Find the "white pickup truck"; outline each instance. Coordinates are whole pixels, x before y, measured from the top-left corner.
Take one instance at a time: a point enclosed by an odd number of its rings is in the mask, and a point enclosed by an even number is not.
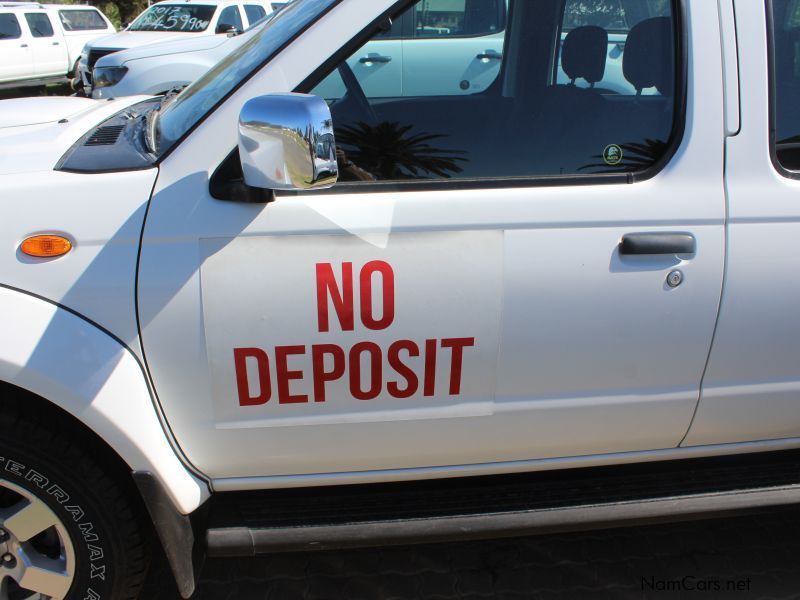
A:
[[[251,39],[179,94],[100,101],[79,98],[10,100],[0,103],[0,177],[4,215],[0,222],[0,547],[0,593],[12,598],[134,599],[145,575],[151,536],[160,538],[184,598],[192,595],[203,556],[250,556],[259,553],[509,535],[726,514],[800,502],[800,280],[794,274],[800,247],[800,12],[791,0],[618,0],[627,30],[621,71],[629,87],[605,89],[609,0],[512,0],[497,29],[505,32],[496,77],[478,88],[439,94],[373,98],[353,72],[351,58],[414,10],[419,28],[454,46],[503,0],[451,2],[448,10],[426,11],[428,0],[296,0]],[[431,61],[404,75],[405,90],[430,79]],[[345,93],[326,102],[317,94],[335,79]]]
[[[51,5],[22,2],[0,3],[0,88],[39,85],[66,80],[74,71],[85,44],[95,38],[116,32],[113,25],[97,8],[87,5]]]
[[[184,42],[199,38],[217,38],[217,44],[223,43],[229,36],[240,33],[285,3],[261,0],[166,0],[151,5],[123,30],[116,34],[99,38],[86,46],[77,67],[73,87],[88,92],[99,85],[92,81],[93,70],[98,59],[122,50],[142,48],[151,45],[173,42]],[[122,67],[106,71],[105,76],[109,78],[98,83],[103,86],[117,85],[128,69]],[[198,75],[190,66],[185,77],[194,77]],[[159,84],[161,75],[157,72],[152,74],[155,83]],[[153,88],[147,86],[146,90],[166,91],[170,89],[157,87]],[[143,56],[153,56],[146,48]],[[174,81],[181,81],[181,77],[172,76]],[[166,50],[167,54],[173,54],[174,50]],[[184,77],[183,81],[192,81]]]

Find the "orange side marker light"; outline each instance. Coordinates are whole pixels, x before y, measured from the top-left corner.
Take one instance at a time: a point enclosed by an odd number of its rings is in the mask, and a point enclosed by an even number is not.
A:
[[[72,243],[65,237],[54,235],[37,235],[26,238],[21,244],[20,249],[24,254],[35,257],[56,257],[61,256],[69,252],[72,248]]]

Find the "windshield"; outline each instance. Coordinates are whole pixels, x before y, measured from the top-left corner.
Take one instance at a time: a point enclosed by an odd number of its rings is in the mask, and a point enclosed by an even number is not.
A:
[[[229,93],[273,56],[282,47],[305,29],[329,8],[341,0],[296,0],[279,12],[249,39],[182,92],[172,103],[161,111],[156,128],[157,155],[162,155],[221,101]]]
[[[128,27],[128,31],[158,31],[181,32],[199,32],[207,29],[216,7],[211,5],[202,5],[184,4],[180,5],[160,4],[151,7],[143,13]]]

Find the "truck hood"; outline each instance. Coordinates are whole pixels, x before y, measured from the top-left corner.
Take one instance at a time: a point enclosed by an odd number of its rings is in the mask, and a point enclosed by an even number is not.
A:
[[[86,51],[93,49],[99,49],[120,50],[163,42],[195,39],[199,37],[206,37],[210,38],[219,37],[224,41],[228,38],[223,35],[218,36],[210,35],[206,32],[189,33],[185,32],[177,33],[161,32],[139,31],[123,31],[121,32],[96,38],[88,42],[85,47]]]
[[[145,96],[130,96],[108,101],[71,97],[43,97],[0,100],[0,174],[20,173],[52,170],[64,153],[91,128],[123,109],[148,97]]]
[[[177,54],[189,53],[214,49],[228,42],[232,42],[237,38],[229,38],[222,35],[217,36],[206,36],[175,39],[133,47],[102,57],[97,61],[96,66],[104,67],[111,66],[118,66],[132,60]]]

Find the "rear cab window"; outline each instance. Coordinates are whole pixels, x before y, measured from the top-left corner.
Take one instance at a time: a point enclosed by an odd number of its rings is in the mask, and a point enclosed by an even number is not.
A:
[[[105,30],[110,28],[99,12],[93,9],[63,9],[58,11],[59,18],[63,27],[67,31],[80,31]]]
[[[773,133],[771,143],[773,162],[782,174],[795,178],[800,178],[800,0],[773,0],[768,3],[769,12],[771,79],[771,116]]]

